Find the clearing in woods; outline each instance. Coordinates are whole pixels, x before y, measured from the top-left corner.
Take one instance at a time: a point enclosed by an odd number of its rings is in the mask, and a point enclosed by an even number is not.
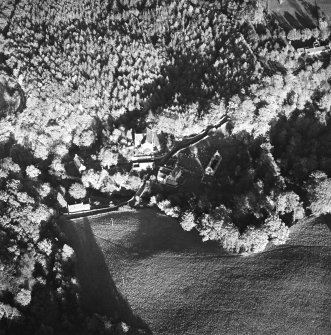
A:
[[[287,31],[294,28],[299,29],[309,28],[313,28],[318,26],[318,13],[316,5],[317,4],[326,16],[330,19],[331,17],[331,0],[284,0],[281,5],[278,0],[268,0],[268,13],[276,17],[280,23],[281,26]]]
[[[86,305],[91,309],[102,306],[107,306],[111,297],[104,293],[103,287],[105,283],[104,272],[99,272],[97,268],[89,269],[87,265],[98,262],[108,269],[111,279],[132,309],[134,314],[139,315],[149,326],[154,334],[170,335],[227,334],[330,334],[331,324],[331,217],[307,220],[292,227],[292,237],[286,245],[270,248],[263,253],[245,257],[228,255],[220,250],[216,243],[202,243],[198,234],[184,232],[174,219],[169,218],[153,210],[146,209],[138,211],[112,213],[94,218],[77,220],[63,223],[62,227],[78,252],[78,278],[81,283]],[[95,248],[100,249],[99,253],[92,253],[85,249],[88,245],[91,250],[91,238]],[[100,259],[94,259],[96,254]]]

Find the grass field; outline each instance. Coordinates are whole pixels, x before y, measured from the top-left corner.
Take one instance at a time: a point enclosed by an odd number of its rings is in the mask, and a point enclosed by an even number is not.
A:
[[[329,0],[317,0],[317,2],[319,6],[322,10],[328,17],[329,18],[331,18],[331,1]]]
[[[284,0],[282,4],[279,3],[279,0],[268,0],[268,12],[277,18],[281,25],[285,30],[289,30],[293,28],[300,29],[309,28],[313,28],[318,26],[317,15],[317,10],[315,4],[315,0]]]
[[[331,19],[331,0],[283,0],[282,4],[279,3],[279,0],[268,0],[268,12],[277,18],[281,25],[284,29],[289,30],[293,28],[301,29],[306,28],[313,28],[318,26],[318,17],[316,5],[317,4],[328,19]]]
[[[175,221],[152,210],[142,210],[138,212],[114,213],[88,220],[79,220],[62,224],[78,255],[78,276],[85,294],[85,302],[90,308],[103,306],[105,310],[109,299],[104,288],[105,276],[115,284],[119,296],[123,295],[132,309],[133,314],[139,315],[149,326],[154,334],[198,335],[213,334],[331,334],[331,224],[331,218],[306,221],[293,227],[291,240],[285,246],[271,247],[264,253],[246,257],[226,255],[215,243],[202,243],[199,237],[192,233],[183,232]],[[108,266],[108,276],[93,265],[94,262]],[[90,252],[94,248],[99,249],[100,253]],[[90,278],[89,285],[86,285],[86,276]],[[83,262],[82,257],[91,260]]]

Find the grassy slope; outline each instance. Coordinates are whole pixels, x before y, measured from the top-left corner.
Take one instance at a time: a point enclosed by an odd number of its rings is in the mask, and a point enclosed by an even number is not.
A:
[[[202,244],[195,234],[183,232],[174,221],[155,212],[147,210],[136,213],[114,213],[90,221],[96,240],[104,255],[106,263],[118,288],[128,300],[134,312],[139,314],[150,326],[155,334],[330,334],[331,326],[330,316],[331,308],[331,233],[326,224],[329,219],[311,221],[293,228],[293,239],[285,246],[273,248],[262,254],[245,257],[229,256],[224,253],[214,244]],[[73,224],[77,227],[88,223],[78,220]],[[109,224],[111,216],[114,218],[114,226]]]
[[[318,25],[317,18],[317,14],[315,2],[316,0],[284,0],[282,4],[279,4],[279,0],[269,0],[269,12],[278,18],[283,28],[288,29],[295,28],[302,29],[307,27],[311,28]],[[318,5],[327,17],[331,18],[331,0],[317,0]]]
[[[330,0],[318,0],[318,4],[325,14],[330,18],[331,18],[331,4]]]
[[[315,4],[315,0],[284,0],[282,4],[280,5],[278,0],[269,0],[269,13],[270,13],[277,17],[282,27],[287,30],[294,28],[301,29],[308,27],[308,28],[312,28],[318,25],[317,20],[317,13]]]
[[[331,19],[331,1],[329,0],[317,0],[317,3],[320,8],[327,17],[329,19]],[[310,3],[314,4],[315,2],[315,0],[309,0],[310,2]]]

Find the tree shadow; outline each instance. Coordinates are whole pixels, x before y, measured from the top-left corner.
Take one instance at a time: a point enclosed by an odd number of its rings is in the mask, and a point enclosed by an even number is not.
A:
[[[9,76],[4,76],[3,73],[0,77],[0,118],[4,116],[12,114],[16,115],[24,110],[26,106],[26,97],[24,92],[20,85],[14,79]]]
[[[209,109],[211,103],[216,96],[220,96],[228,98],[241,91],[243,85],[249,85],[257,80],[254,74],[255,68],[255,60],[250,51],[245,44],[237,41],[240,36],[234,29],[227,34],[216,35],[214,48],[209,50],[201,51],[196,43],[188,47],[185,42],[178,45],[174,42],[169,43],[166,48],[167,58],[172,60],[171,64],[166,65],[161,67],[162,78],[158,78],[154,81],[145,85],[141,90],[144,92],[143,97],[147,99],[145,109],[155,111],[161,111],[162,108],[173,107],[183,111],[191,104],[197,104],[198,108],[198,115]],[[246,62],[243,61],[243,55],[246,55]],[[243,68],[243,63],[247,64]],[[184,34],[181,38],[185,39]]]
[[[286,12],[282,15],[275,13],[271,14],[279,23],[282,28],[288,31],[294,28],[297,29],[311,28],[311,29],[316,27],[316,23],[307,15],[303,13],[296,13],[295,16],[288,12]]]
[[[290,30],[294,28],[298,29],[311,28],[316,28],[317,24],[318,15],[316,6],[304,0],[300,0],[301,6],[303,7],[298,6],[294,1],[290,1],[289,8],[290,11],[285,11],[281,13],[275,11],[271,14],[279,23],[282,28],[286,30]]]
[[[150,331],[148,325],[139,317],[134,314],[128,302],[118,290],[110,274],[105,261],[104,256],[99,247],[92,232],[88,218],[84,218],[82,223],[71,221],[64,221],[59,224],[61,228],[67,237],[76,254],[76,273],[81,289],[81,300],[83,308],[87,313],[97,313],[102,315],[106,315],[117,321],[123,321],[132,326],[138,328],[143,328]]]
[[[273,188],[276,181],[273,176],[273,172],[266,160],[262,162],[260,157],[263,153],[261,146],[263,139],[261,138],[254,139],[251,135],[244,131],[239,134],[234,136],[225,137],[221,134],[215,134],[200,142],[196,145],[200,162],[205,169],[217,150],[222,157],[221,163],[213,176],[204,176],[205,185],[203,185],[197,181],[197,174],[193,175],[185,174],[186,184],[180,189],[187,194],[193,191],[199,200],[203,194],[207,195],[208,199],[216,206],[221,203],[232,208],[234,199],[233,196],[238,196],[250,192],[254,187],[254,183],[259,179],[263,180],[266,194]],[[191,170],[198,163],[195,163],[196,158],[187,155],[187,150],[182,152],[182,156],[179,157],[179,165],[187,170]],[[200,170],[196,169],[196,173],[201,172],[201,167]],[[252,172],[253,168],[254,174]]]
[[[327,226],[327,227],[330,231],[331,233],[331,214],[325,214],[320,216],[318,222],[315,224],[323,224]]]
[[[287,177],[297,182],[301,182],[307,179],[311,172],[319,170],[331,175],[331,169],[330,165],[331,159],[331,152],[330,148],[331,138],[330,134],[331,122],[327,119],[325,124],[319,114],[314,112],[313,106],[307,106],[306,111],[294,111],[289,119],[284,116],[280,117],[275,124],[272,125],[270,132],[271,143],[273,146],[273,154],[276,160],[278,160],[283,176]]]
[[[211,241],[203,242],[200,235],[195,231],[188,232],[184,231],[176,220],[166,216],[158,211],[145,209],[139,214],[140,218],[137,229],[128,236],[124,237],[130,246],[130,250],[138,252],[138,258],[145,258],[158,253],[162,252],[178,254],[183,254],[187,253],[191,254],[208,255],[213,254],[214,256],[227,254],[220,246],[219,243]]]

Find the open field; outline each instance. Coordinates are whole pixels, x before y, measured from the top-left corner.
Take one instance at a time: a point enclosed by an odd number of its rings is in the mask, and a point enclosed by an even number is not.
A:
[[[301,29],[308,28],[313,28],[318,26],[318,15],[316,5],[316,3],[329,20],[331,17],[331,0],[283,0],[282,4],[279,3],[279,0],[268,0],[268,12],[277,18],[281,25],[284,29],[289,30],[293,28]]]
[[[309,28],[313,28],[318,26],[317,15],[317,10],[315,4],[315,0],[284,0],[282,4],[279,3],[279,0],[268,0],[268,12],[277,18],[281,25],[285,30],[289,30],[293,28],[300,29]]]
[[[202,243],[196,234],[183,232],[174,220],[164,216],[153,210],[142,210],[137,212],[118,212],[94,218],[61,223],[78,254],[78,276],[85,294],[85,303],[91,308],[109,308],[105,302],[109,297],[104,289],[108,279],[116,285],[118,292],[126,298],[134,313],[139,315],[150,327],[154,334],[185,334],[189,335],[202,334],[330,334],[331,328],[331,217],[307,221],[292,227],[292,239],[284,246],[270,248],[264,253],[245,257],[228,255],[221,251],[215,243]],[[110,272],[100,272],[92,263],[105,264]],[[86,285],[86,277],[90,278],[89,285]],[[95,291],[88,292],[93,286]],[[90,252],[95,249],[102,252]],[[91,261],[82,261],[82,257]]]
[[[318,0],[317,2],[319,6],[322,10],[327,16],[330,20],[331,16],[331,4],[330,0]]]

